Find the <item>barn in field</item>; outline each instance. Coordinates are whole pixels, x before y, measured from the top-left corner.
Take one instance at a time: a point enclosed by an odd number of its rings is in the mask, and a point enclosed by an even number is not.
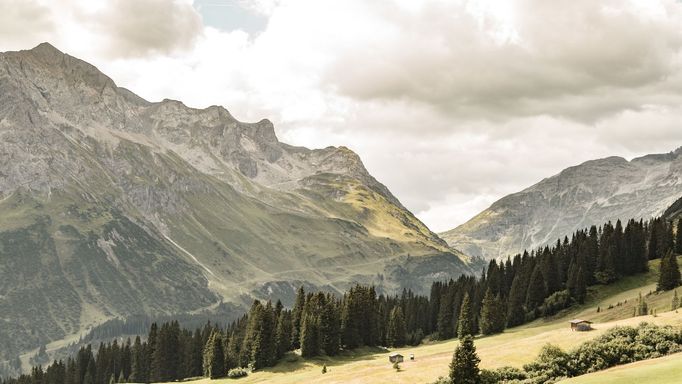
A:
[[[403,362],[404,358],[403,355],[402,355],[398,353],[394,353],[389,355],[389,361],[392,363],[399,363]]]
[[[592,323],[591,321],[580,319],[575,319],[570,321],[571,330],[574,331],[588,331],[592,329],[591,325]]]

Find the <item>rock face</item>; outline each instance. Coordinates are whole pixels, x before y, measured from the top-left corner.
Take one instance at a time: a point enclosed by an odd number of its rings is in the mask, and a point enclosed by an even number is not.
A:
[[[0,53],[0,277],[0,319],[10,326],[0,326],[0,359],[82,330],[86,326],[112,317],[139,314],[166,314],[193,311],[224,301],[239,303],[291,290],[299,283],[339,291],[355,282],[376,284],[380,290],[393,291],[406,287],[425,289],[432,280],[474,271],[474,266],[413,216],[387,189],[367,172],[358,156],[345,147],[312,150],[279,143],[271,122],[241,123],[222,107],[192,109],[177,101],[149,102],[120,87],[90,64],[62,53],[47,43],[29,51]]]
[[[504,197],[466,223],[440,235],[452,246],[460,249],[468,255],[489,258],[499,258],[555,242],[578,229],[619,219],[648,218],[661,215],[672,203],[682,196],[682,148],[670,153],[649,155],[628,161],[619,157],[612,157],[590,161],[567,169],[520,192]]]

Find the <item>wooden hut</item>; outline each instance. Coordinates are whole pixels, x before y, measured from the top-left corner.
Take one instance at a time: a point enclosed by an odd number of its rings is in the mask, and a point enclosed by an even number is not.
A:
[[[389,361],[392,363],[402,363],[404,358],[402,357],[404,356],[398,353],[394,353],[389,355]]]
[[[571,330],[574,331],[587,331],[592,329],[591,325],[592,323],[591,321],[580,319],[575,319],[570,321]]]

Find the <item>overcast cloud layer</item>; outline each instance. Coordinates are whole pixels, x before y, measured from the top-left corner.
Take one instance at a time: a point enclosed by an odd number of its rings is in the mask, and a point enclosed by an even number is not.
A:
[[[222,104],[241,120],[272,119],[282,142],[313,147],[344,144],[360,154],[369,170],[435,231],[446,230],[462,223],[500,197],[526,187],[566,167],[593,158],[614,155],[628,157],[655,152],[669,152],[682,144],[682,5],[672,0],[606,1],[579,0],[557,3],[543,0],[453,1],[384,0],[303,1],[173,0],[0,0],[0,50],[27,49],[47,40],[64,51],[95,64],[118,83],[151,100],[174,98],[196,107]]]

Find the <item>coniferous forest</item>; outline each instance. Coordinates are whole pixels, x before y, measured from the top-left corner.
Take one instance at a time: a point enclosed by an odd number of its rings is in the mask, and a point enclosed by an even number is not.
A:
[[[356,285],[340,297],[329,293],[298,291],[293,309],[284,308],[281,303],[254,301],[248,313],[224,328],[209,323],[193,331],[182,329],[177,321],[151,325],[146,337],[82,347],[75,355],[65,360],[55,361],[46,368],[34,367],[31,374],[4,380],[3,384],[108,384],[116,382],[166,382],[201,376],[213,378],[242,375],[248,371],[273,366],[289,351],[299,349],[303,358],[338,355],[341,351],[362,347],[418,345],[427,335],[434,339],[465,338],[469,335],[498,333],[542,316],[549,316],[576,303],[584,303],[589,285],[613,283],[622,277],[647,271],[648,260],[662,258],[660,290],[672,289],[680,285],[680,274],[673,252],[681,250],[679,235],[675,240],[671,223],[659,218],[646,222],[631,220],[624,225],[619,221],[579,231],[555,244],[499,261],[491,260],[480,277],[461,276],[455,280],[433,283],[429,298],[404,291],[398,296],[377,295],[373,287]]]

